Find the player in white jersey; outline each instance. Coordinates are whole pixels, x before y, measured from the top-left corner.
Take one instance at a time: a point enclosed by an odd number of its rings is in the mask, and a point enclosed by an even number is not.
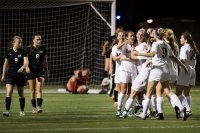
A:
[[[133,81],[137,75],[137,72],[136,65],[135,61],[131,59],[131,51],[133,47],[134,49],[134,32],[130,31],[126,32],[126,39],[127,39],[119,48],[123,49],[122,50],[121,63],[120,70],[121,68],[120,75],[120,84],[121,90],[119,94],[118,101],[118,112],[121,112],[122,105],[124,97],[127,92],[129,92],[129,89],[127,89],[131,87],[132,80]]]
[[[115,62],[116,67],[115,70],[115,84],[118,91],[119,92],[121,92],[120,81],[120,72],[121,74],[120,70],[121,72],[120,65],[121,67],[121,62],[120,57],[121,59],[122,50],[117,48],[117,46],[122,44],[124,41],[124,30],[123,32],[122,30],[118,32],[117,35],[117,39],[115,44],[112,49],[112,58]],[[116,116],[119,116],[121,114],[120,110],[118,110]],[[120,93],[118,93],[118,100],[120,97]],[[119,109],[119,107],[116,108]]]
[[[186,32],[184,32],[181,36],[180,42],[183,46],[181,47],[180,54],[180,60],[185,64],[189,71],[189,73],[188,75],[184,74],[182,69],[180,69],[179,75],[177,80],[176,93],[179,98],[182,102],[184,104],[189,104],[189,106],[185,108],[187,108],[188,115],[190,111],[191,113],[191,99],[190,92],[191,86],[193,86],[195,85],[196,75],[195,67],[197,62],[196,56],[199,51],[198,50],[194,42],[190,33]],[[185,99],[184,97],[185,95]]]
[[[131,93],[129,97],[126,102],[123,113],[122,114],[120,117],[122,118],[126,118],[127,114],[132,106],[133,104],[133,102],[136,97],[139,93],[143,92],[143,91],[146,87],[148,81],[148,77],[151,69],[152,67],[151,68],[151,64],[150,62],[152,61],[149,61],[150,58],[146,57],[147,58],[143,57],[137,56],[134,55],[135,51],[134,53],[135,50],[133,50],[132,53],[131,58],[135,60],[136,59],[141,60],[145,61],[144,60],[149,60],[147,61],[143,63],[140,71],[139,72],[139,73],[133,82],[132,81]],[[151,43],[148,44],[150,45],[146,46],[150,49],[151,45]]]
[[[153,67],[149,75],[149,78],[147,87],[147,91],[144,102],[143,107],[143,113],[141,113],[138,117],[143,118],[141,119],[146,119],[147,110],[150,102],[150,98],[154,89],[160,81],[163,90],[163,88],[169,88],[169,82],[170,78],[168,64],[169,57],[173,59],[173,61],[177,62],[185,71],[186,73],[187,71],[187,69],[183,63],[182,63],[176,58],[175,57],[169,45],[164,42],[163,38],[164,34],[164,30],[162,28],[158,28],[156,31],[156,37],[157,41],[152,44],[152,47],[150,53],[138,53],[137,55],[152,57],[152,63]],[[180,100],[178,104],[181,111],[184,111],[184,116],[185,116],[186,109],[181,105]],[[162,108],[160,108],[160,113],[158,112],[159,119],[164,119],[162,111]],[[161,105],[163,101],[161,98],[160,100],[156,102],[160,102]],[[186,121],[186,117],[184,117],[184,121],[185,119]],[[177,99],[176,102],[178,102]]]
[[[148,50],[148,46],[146,42],[147,38],[147,34],[145,30],[146,29],[139,29],[136,35],[138,44],[137,45],[135,48],[136,51],[141,52],[147,52]],[[138,72],[141,70],[142,64],[146,61],[144,60],[138,60],[137,63],[137,70]]]

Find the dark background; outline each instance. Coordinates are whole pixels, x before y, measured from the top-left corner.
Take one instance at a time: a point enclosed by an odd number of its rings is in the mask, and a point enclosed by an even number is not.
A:
[[[175,1],[171,0],[155,1],[146,1],[140,0],[136,2],[137,1],[127,0],[117,0],[116,7],[116,15],[120,15],[121,19],[120,20],[116,20],[116,26],[121,26],[126,30],[132,30],[136,33],[139,28],[158,27],[169,28],[173,29],[178,41],[179,42],[181,34],[182,33],[186,31],[191,32],[193,39],[196,43],[197,46],[200,50],[200,15],[198,9],[200,8],[197,3],[191,0],[189,1]],[[196,73],[197,77],[197,84],[199,84],[200,82],[200,65],[199,60],[200,62],[199,54],[197,57]],[[146,21],[148,19],[152,19],[155,21],[151,24],[147,24]]]

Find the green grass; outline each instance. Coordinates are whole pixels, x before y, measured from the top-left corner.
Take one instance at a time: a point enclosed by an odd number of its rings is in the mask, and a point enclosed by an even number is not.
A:
[[[16,93],[13,94],[12,102],[11,107],[11,117],[5,117],[0,115],[0,133],[132,133],[130,132],[139,133],[161,133],[169,133],[174,132],[179,133],[199,133],[200,129],[200,92],[199,88],[194,88],[196,89],[192,89],[192,116],[186,121],[181,120],[176,120],[174,111],[169,104],[169,103],[165,96],[164,108],[164,112],[165,120],[141,120],[137,118],[133,117],[134,118],[120,119],[115,117],[116,110],[113,106],[113,102],[108,95],[101,95],[89,94],[83,95],[61,94],[51,94],[45,93],[43,96],[44,100],[43,107],[44,112],[40,114],[31,114],[31,107],[29,99],[29,94],[25,94],[26,98],[26,102],[25,111],[26,115],[23,117],[19,117],[19,106],[18,97]],[[5,109],[4,104],[4,100],[5,94],[0,93],[0,113],[2,113]]]

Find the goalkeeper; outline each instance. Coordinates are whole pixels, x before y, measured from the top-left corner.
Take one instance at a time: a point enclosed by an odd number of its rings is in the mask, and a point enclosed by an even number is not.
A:
[[[86,94],[88,91],[88,87],[87,85],[89,81],[89,76],[90,72],[89,69],[78,69],[80,70],[76,70],[75,69],[74,74],[68,81],[65,86],[66,90],[72,93],[73,94]]]

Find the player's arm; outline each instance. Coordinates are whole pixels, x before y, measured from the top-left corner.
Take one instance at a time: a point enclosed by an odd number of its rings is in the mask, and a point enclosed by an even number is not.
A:
[[[103,44],[101,56],[103,57],[104,56],[109,43],[108,41],[105,41],[104,46]]]
[[[23,61],[24,59],[23,64],[23,66],[18,69],[18,73],[24,72],[22,71],[27,68],[29,63],[28,58],[29,57],[24,57]]]
[[[3,82],[5,78],[5,75],[7,70],[8,62],[9,62],[7,58],[6,57],[3,65],[3,70],[1,80]]]
[[[170,59],[174,62],[176,63],[183,68],[186,74],[188,74],[189,73],[187,68],[182,61],[180,61],[177,57],[173,56],[170,56]]]

